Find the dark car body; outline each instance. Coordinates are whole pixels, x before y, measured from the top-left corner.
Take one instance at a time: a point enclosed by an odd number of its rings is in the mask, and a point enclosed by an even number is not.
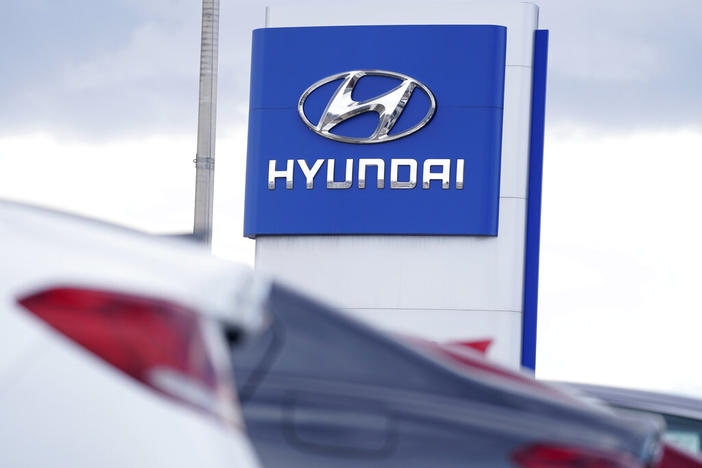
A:
[[[459,467],[598,466],[615,468],[647,466],[658,455],[661,425],[653,418],[628,419],[564,396],[549,386],[525,384],[534,380],[515,372],[471,374],[438,355],[401,342],[276,284],[272,291],[268,305],[271,323],[265,333],[233,351],[239,393],[248,432],[264,465],[270,467],[417,467],[428,468]],[[530,465],[532,459],[571,456],[573,465]],[[591,464],[578,464],[578,457],[590,460]]]
[[[667,442],[681,449],[694,454],[698,457],[702,456],[702,400],[687,397],[647,391],[595,385],[568,383],[567,385],[578,390],[588,396],[593,397],[617,408],[657,415],[663,417],[666,423],[664,438]]]

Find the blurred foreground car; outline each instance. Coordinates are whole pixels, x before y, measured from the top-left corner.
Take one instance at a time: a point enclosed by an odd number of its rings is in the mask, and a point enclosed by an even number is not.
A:
[[[245,346],[232,350],[239,393],[248,432],[264,464],[269,468],[374,467],[390,468],[501,467],[541,468],[636,468],[656,466],[662,450],[660,438],[663,423],[659,418],[618,416],[608,408],[592,406],[522,374],[494,366],[478,356],[474,367],[459,363],[439,346],[398,341],[275,284],[268,305],[271,321],[267,331]]]
[[[0,467],[160,467],[175,468],[192,466],[254,468],[259,465],[244,431],[231,373],[231,364],[222,326],[230,330],[230,335],[245,333],[261,320],[255,292],[266,286],[256,286],[250,272],[213,258],[199,248],[60,213],[7,202],[0,202],[0,455]]]
[[[663,434],[664,444],[661,450],[662,454],[656,468],[702,468],[702,461],[697,450],[693,450],[697,445],[692,439],[690,431],[700,433],[699,415],[700,401],[688,398],[640,391],[588,385],[556,382],[548,382],[552,386],[556,386],[560,391],[591,405],[612,408],[616,411],[627,413],[637,413],[655,417],[666,422],[667,426]],[[464,370],[477,371],[501,372],[512,378],[531,379],[508,371],[500,370],[482,358],[492,341],[436,343],[405,337],[418,344],[436,349],[447,358],[461,365]],[[678,420],[676,415],[698,420],[698,422]]]
[[[702,456],[702,400],[660,393],[612,387],[582,384],[567,383],[563,384],[576,389],[584,394],[604,402],[616,408],[661,416],[666,421],[666,427],[663,437],[667,443],[698,457]]]

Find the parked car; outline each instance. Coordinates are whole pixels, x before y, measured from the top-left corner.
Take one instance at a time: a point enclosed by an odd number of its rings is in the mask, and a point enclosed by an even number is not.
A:
[[[702,456],[702,400],[686,397],[646,391],[594,385],[568,383],[567,385],[589,396],[605,402],[613,407],[661,416],[666,421],[666,428],[663,436],[666,441],[672,445],[697,456]]]
[[[484,360],[476,372],[448,357],[441,348],[393,338],[274,283],[267,306],[271,321],[265,333],[232,351],[239,394],[248,431],[264,465],[270,468],[372,467],[435,468],[455,467],[590,468],[636,468],[654,466],[661,454],[662,421],[658,418],[618,415],[609,408],[591,405],[520,373],[502,369]]]
[[[242,336],[254,330],[263,319],[258,298],[265,296],[265,284],[257,283],[249,270],[212,258],[204,249],[57,212],[4,201],[0,205],[0,467],[162,467],[172,468],[193,466],[255,468],[260,465],[245,434],[237,401],[224,329],[232,336]]]
[[[680,421],[666,416],[666,411],[679,416],[684,415],[691,418],[699,417],[695,410],[701,406],[696,400],[646,392],[578,384],[566,384],[551,381],[550,386],[557,386],[559,392],[569,394],[571,398],[576,398],[594,405],[606,406],[620,411],[645,413],[663,419],[670,424],[666,429],[663,437],[666,441],[663,446],[661,458],[655,468],[702,468],[702,460],[699,456],[699,452],[690,450],[690,446],[681,446],[681,442],[691,443],[689,433],[680,433]],[[489,363],[484,359],[484,355],[490,344],[490,340],[467,342],[434,343],[414,338],[403,337],[412,342],[435,349],[445,357],[461,365],[464,371],[493,373],[497,372],[506,377],[521,379],[534,385],[543,385],[543,383],[532,381],[529,376],[518,375]],[[683,425],[688,431],[700,425]]]

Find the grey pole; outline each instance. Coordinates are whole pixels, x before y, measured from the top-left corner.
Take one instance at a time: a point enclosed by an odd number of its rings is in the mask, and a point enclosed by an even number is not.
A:
[[[194,224],[193,233],[196,238],[207,245],[211,246],[212,232],[215,146],[218,51],[219,11],[219,0],[202,0],[202,21],[198,121],[197,150],[195,162],[196,174],[194,217]]]

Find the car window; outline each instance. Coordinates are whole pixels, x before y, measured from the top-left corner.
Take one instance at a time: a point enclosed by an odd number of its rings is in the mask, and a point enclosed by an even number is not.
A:
[[[697,455],[702,455],[702,420],[688,418],[667,414],[624,407],[620,406],[619,408],[637,413],[655,415],[663,417],[666,423],[666,429],[663,436],[665,441],[678,448]]]
[[[702,454],[702,421],[698,420],[663,414],[664,419],[666,420],[667,428],[664,435],[664,439],[676,447],[698,454]]]

